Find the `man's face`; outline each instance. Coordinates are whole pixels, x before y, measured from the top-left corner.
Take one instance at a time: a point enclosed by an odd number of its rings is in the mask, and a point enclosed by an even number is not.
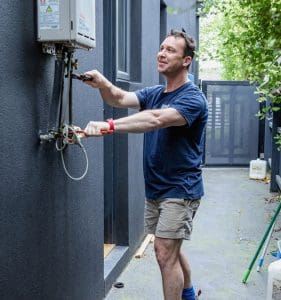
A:
[[[158,70],[162,75],[167,75],[179,72],[184,69],[186,69],[187,65],[191,63],[191,57],[187,56],[184,56],[184,52],[185,42],[183,38],[177,38],[173,36],[168,36],[163,42],[160,46],[160,49],[157,56]]]

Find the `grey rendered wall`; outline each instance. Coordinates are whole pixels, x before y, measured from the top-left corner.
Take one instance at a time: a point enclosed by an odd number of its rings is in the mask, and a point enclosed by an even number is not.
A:
[[[103,299],[103,144],[102,139],[89,139],[84,142],[90,162],[88,175],[80,182],[75,182],[67,178],[63,171],[60,158],[52,143],[41,145],[38,139],[39,130],[46,131],[53,83],[54,57],[42,54],[40,45],[36,41],[35,1],[0,1],[0,37],[1,41],[0,90],[1,161],[0,176],[0,240],[1,244],[0,257],[0,298],[6,300],[13,299],[38,299],[42,300],[69,299]],[[74,123],[83,127],[91,119],[103,119],[102,103],[98,99],[98,93],[79,82],[74,82]],[[96,67],[102,70],[102,31],[97,29],[97,49],[90,53],[81,50],[77,52],[80,72]],[[74,173],[79,174],[82,170],[80,152],[72,146],[67,150],[66,162]],[[97,28],[102,28],[102,2],[97,0]]]
[[[159,74],[157,70],[156,58],[159,50],[160,41],[160,3],[164,1],[159,0],[151,1],[146,1],[141,1],[142,9],[142,23],[141,36],[139,39],[141,50],[141,77],[141,82],[137,88],[159,84]],[[144,203],[143,198],[144,196],[142,180],[142,136],[130,134],[128,140],[128,144],[129,168],[128,172],[129,194],[129,208],[130,224],[129,222],[130,239],[133,244],[138,241],[143,228],[143,214],[142,214]],[[199,36],[198,35],[196,24],[196,1],[188,1],[184,0],[176,1],[168,0],[163,2],[168,6],[178,9],[178,13],[174,15],[167,13],[167,30],[174,28],[180,29],[185,28],[188,33],[195,37]],[[133,63],[138,65],[138,62]],[[132,114],[134,111],[130,111]]]
[[[141,0],[142,18],[141,36],[138,40],[141,53],[141,62],[134,62],[134,65],[141,63],[141,81],[138,88],[159,84],[159,74],[157,70],[156,58],[159,50],[160,41],[160,3],[162,2],[178,11],[177,15],[167,13],[167,30],[174,28],[180,29],[185,28],[188,33],[196,38],[198,35],[196,24],[196,0],[188,1],[184,0],[176,1],[171,0],[163,1],[157,0],[149,1]],[[134,246],[142,235],[143,225],[144,190],[142,172],[142,135],[130,134],[128,138],[128,176],[129,198],[129,230],[130,244]],[[130,114],[136,111],[129,111]],[[133,29],[137,25],[133,25]]]
[[[198,44],[198,32],[196,10],[196,0],[189,1],[183,0],[165,0],[163,1],[157,0],[155,1],[142,1],[143,11],[142,38],[141,37],[142,57],[142,82],[144,86],[156,84],[158,83],[159,77],[156,65],[156,58],[161,40],[160,39],[160,3],[163,2],[167,7],[167,33],[172,29],[179,29],[184,28],[188,34],[194,37]],[[190,71],[196,75],[197,69],[197,62],[194,60]]]
[[[143,225],[144,194],[144,190],[142,166],[142,156],[143,150],[142,146],[143,136],[142,134],[129,134],[128,139],[128,173],[129,217],[129,241],[132,246],[133,250],[139,243],[144,234],[143,229]],[[141,61],[137,62],[142,65],[141,75],[142,73],[140,85],[131,89],[141,88],[149,85],[158,84],[158,75],[154,54],[158,48],[158,40],[154,38],[159,36],[159,1],[142,1],[142,22],[141,35],[139,38],[141,50]],[[129,110],[129,113],[135,113],[135,110]],[[151,20],[155,20],[152,25]]]
[[[83,141],[88,153],[90,165],[88,175],[80,182],[75,182],[67,178],[62,168],[60,158],[52,143],[41,145],[38,138],[39,131],[47,131],[54,72],[54,57],[42,54],[40,45],[36,41],[36,22],[35,1],[13,1],[0,2],[0,36],[1,40],[0,55],[1,59],[0,72],[0,121],[2,141],[1,145],[0,192],[0,240],[1,244],[0,257],[0,299],[53,299],[93,299],[98,300],[103,298],[104,290],[103,265],[104,157],[103,139],[90,139]],[[143,235],[143,216],[144,194],[142,174],[142,135],[128,135],[128,162],[123,164],[128,169],[121,172],[129,174],[121,189],[128,189],[129,249],[127,260],[138,245]],[[160,0],[146,1],[141,1],[143,18],[140,38],[141,60],[133,62],[141,65],[141,81],[137,87],[158,84],[159,77],[156,67],[156,58],[160,41]],[[82,127],[90,120],[100,120],[104,118],[103,106],[98,92],[79,82],[74,82],[74,123]],[[76,56],[79,60],[79,72],[95,68],[103,71],[103,1],[98,0],[96,4],[97,47],[93,52],[77,51]],[[81,174],[83,159],[74,145],[67,150],[66,161],[74,175]],[[187,14],[176,16],[167,15],[168,27],[179,28],[177,22],[185,22]],[[183,7],[187,1],[174,2]]]
[[[167,0],[165,1],[167,5],[167,6],[171,8],[171,9],[167,11],[171,11],[172,12],[168,14],[167,22],[168,24],[167,28],[170,29],[170,28],[179,29],[184,28],[187,33],[194,37],[198,36],[197,35],[196,22],[196,0],[187,1],[185,0],[176,0],[178,1],[171,0]]]
[[[271,159],[272,153],[272,129],[273,121],[272,117],[274,116],[269,117],[271,118],[267,118],[265,119],[264,136],[264,155],[266,160]],[[270,100],[268,99],[267,99],[266,104],[267,108],[270,104]]]
[[[167,28],[168,30],[172,28],[181,30],[180,29],[184,28],[187,33],[196,39],[197,44],[199,47],[199,39],[198,41],[199,34],[197,26],[196,5],[197,0],[188,0],[190,1],[182,0],[176,0],[178,1],[170,0],[166,0],[167,6],[173,8],[169,11],[174,12],[168,14],[167,21]],[[189,71],[195,75],[195,78],[197,78],[198,66],[196,60],[194,59]]]

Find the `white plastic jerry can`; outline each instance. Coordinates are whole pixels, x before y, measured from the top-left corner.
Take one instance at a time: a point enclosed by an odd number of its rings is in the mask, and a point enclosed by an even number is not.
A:
[[[252,179],[264,179],[266,176],[266,166],[267,164],[265,160],[262,160],[258,159],[256,160],[251,160],[250,163],[249,177]]]
[[[268,277],[267,292],[267,296],[266,300],[280,300],[281,298],[281,259],[278,259],[278,260],[271,263],[270,264],[268,267]]]

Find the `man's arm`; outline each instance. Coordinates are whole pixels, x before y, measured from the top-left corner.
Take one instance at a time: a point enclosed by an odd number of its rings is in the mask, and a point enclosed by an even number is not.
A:
[[[113,127],[107,122],[99,122],[93,121],[89,122],[85,130],[86,134],[89,136],[99,136],[103,135],[102,131],[106,131],[112,129],[116,132],[125,133],[141,133],[151,131],[156,129],[169,127],[172,126],[182,126],[186,124],[186,121],[180,113],[176,109],[172,108],[168,108],[164,109],[145,110],[141,112],[125,117],[119,119],[113,120]]]
[[[140,107],[139,101],[135,93],[131,92],[125,91],[115,86],[108,80],[99,72],[97,70],[94,70],[84,73],[90,76],[91,76],[92,80],[86,81],[84,82],[95,88],[98,88],[102,97],[105,102],[111,106],[116,107],[120,107],[134,108],[139,109]]]

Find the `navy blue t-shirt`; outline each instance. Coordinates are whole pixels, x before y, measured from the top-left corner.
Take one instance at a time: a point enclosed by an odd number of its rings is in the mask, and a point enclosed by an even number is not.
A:
[[[182,198],[192,200],[199,199],[204,193],[200,166],[202,161],[204,132],[207,121],[208,113],[208,108],[206,98],[197,86],[189,82],[171,92],[164,92],[165,87],[161,85],[145,88],[135,92],[140,102],[141,110],[152,109],[161,109],[170,107],[174,108],[183,116],[187,123],[185,126],[174,126],[151,131],[144,134],[144,172],[146,199]]]

